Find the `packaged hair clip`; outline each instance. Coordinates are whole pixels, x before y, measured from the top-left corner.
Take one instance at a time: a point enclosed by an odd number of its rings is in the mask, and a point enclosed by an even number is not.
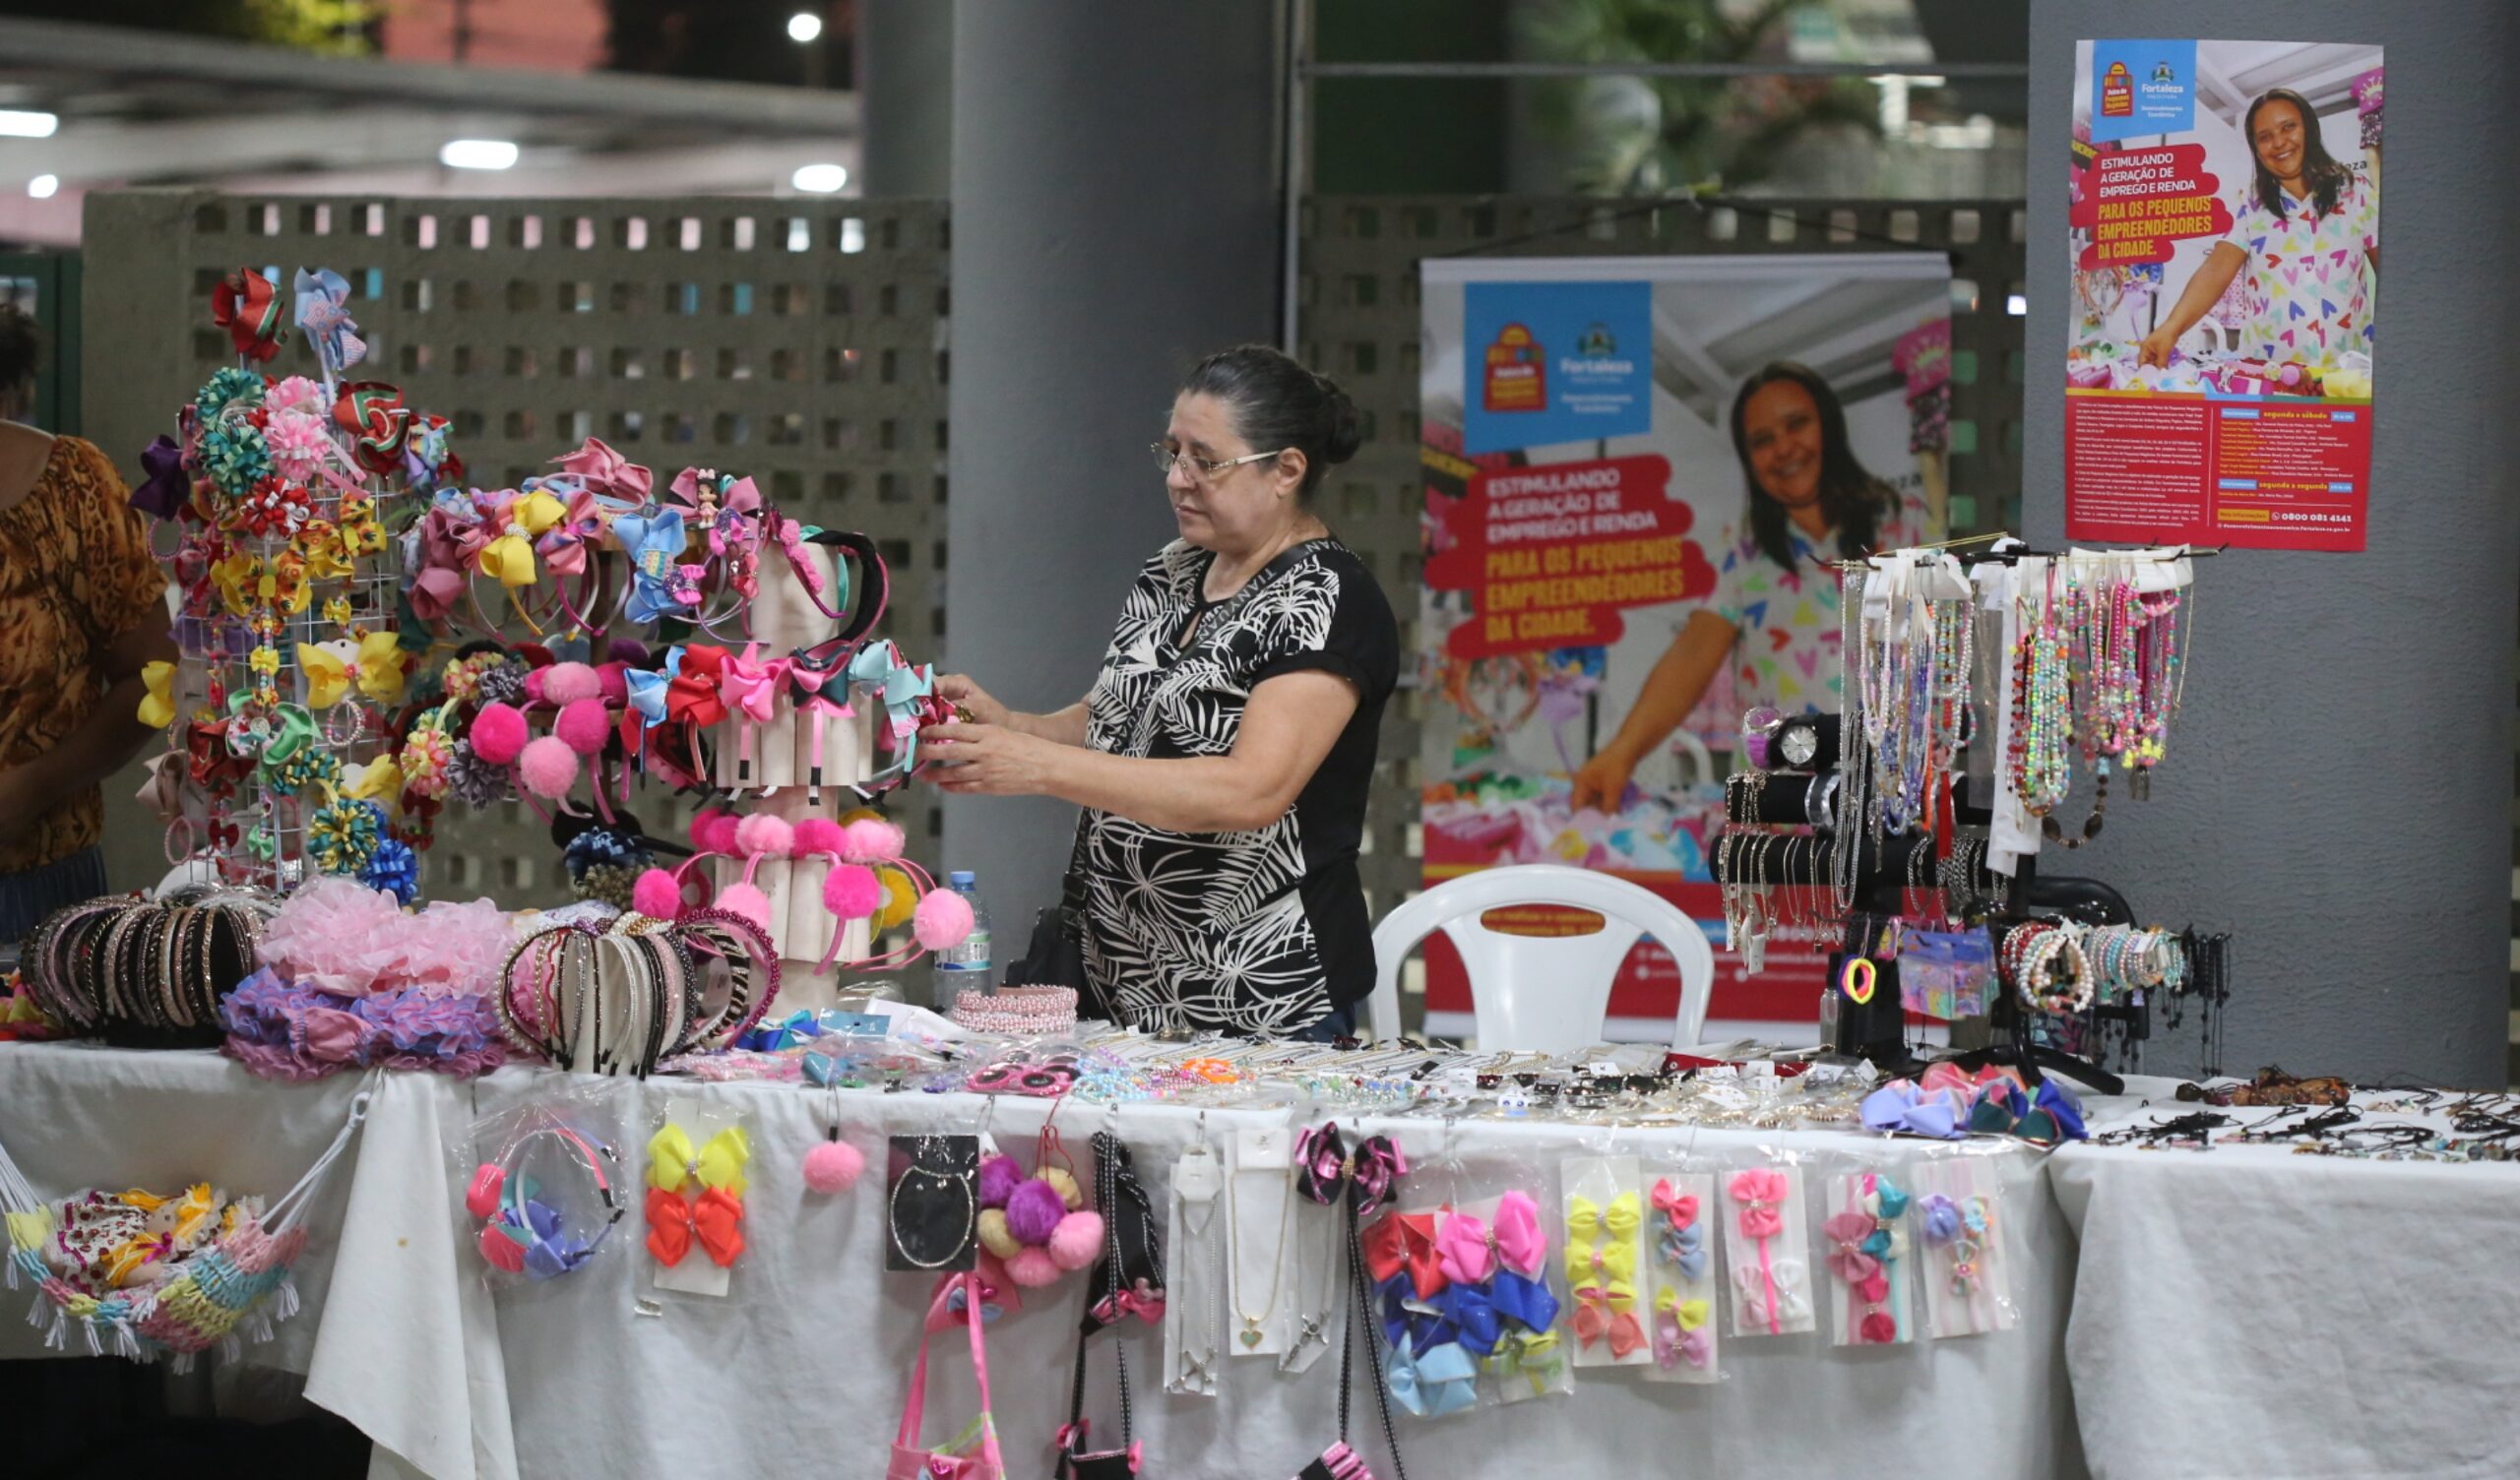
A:
[[[2007,1247],[2007,1206],[2001,1183],[2002,1169],[2013,1159],[1974,1153],[1935,1157],[1911,1168],[1921,1190],[1911,1211],[1927,1329],[1936,1338],[1967,1336],[2013,1329],[2019,1321]]]
[[[619,1233],[632,1200],[614,1117],[608,1113],[600,1087],[577,1087],[474,1121],[456,1150],[469,1219],[474,1220],[473,1244],[484,1279],[494,1289],[555,1281],[578,1274],[631,1241]]]
[[[746,1247],[746,1196],[751,1187],[752,1142],[745,1118],[723,1103],[678,1095],[668,1099],[646,1146],[643,1208],[655,1289],[720,1298],[728,1293],[730,1269]]]
[[[1575,1367],[1653,1365],[1646,1283],[1651,1279],[1644,1253],[1645,1204],[1636,1158],[1628,1156],[1571,1158],[1561,1166],[1567,1240],[1563,1263],[1568,1284],[1568,1330],[1575,1344],[1571,1359]]]
[[[1655,1367],[1646,1376],[1655,1381],[1702,1384],[1721,1381],[1718,1313],[1722,1271],[1716,1257],[1715,1223],[1723,1208],[1716,1176],[1710,1173],[1672,1170],[1656,1175],[1647,1191],[1646,1211],[1652,1288],[1649,1328]]]
[[[1762,1163],[1722,1174],[1727,1270],[1732,1316],[1732,1336],[1743,1338],[1810,1332],[1814,1326],[1813,1297],[1807,1260],[1801,1171],[1796,1165]]]
[[[1917,1246],[1913,1215],[1915,1197],[1908,1184],[1909,1172],[1874,1168],[1829,1178],[1822,1225],[1825,1299],[1830,1311],[1833,1345],[1875,1346],[1903,1344],[1916,1340],[1921,1318],[1914,1275]]]

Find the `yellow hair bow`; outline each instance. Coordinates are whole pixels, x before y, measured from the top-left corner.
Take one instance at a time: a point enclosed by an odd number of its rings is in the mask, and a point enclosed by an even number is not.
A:
[[[536,562],[532,544],[522,535],[512,532],[498,536],[483,547],[476,558],[479,572],[498,581],[503,586],[513,588],[534,585],[536,579]]]
[[[346,698],[350,682],[350,657],[341,649],[347,647],[346,643],[310,644],[301,642],[296,645],[297,661],[308,680],[307,708],[319,710],[332,708]]]
[[[1611,1238],[1621,1241],[1630,1240],[1641,1226],[1641,1201],[1636,1193],[1621,1193],[1611,1201],[1606,1212],[1589,1199],[1577,1195],[1569,1199],[1568,1229],[1573,1239],[1591,1240],[1601,1236],[1606,1228]]]
[[[175,664],[162,660],[154,660],[145,664],[142,672],[146,693],[136,712],[140,722],[152,728],[163,728],[172,722],[175,711],[171,692]]]
[[[512,522],[523,528],[528,535],[538,536],[566,517],[566,506],[554,495],[537,490],[516,501],[511,511]]]
[[[401,701],[405,688],[409,658],[394,632],[372,632],[361,638],[357,649],[357,678],[360,691],[378,704],[390,707]]]
[[[1681,1299],[1675,1290],[1667,1287],[1661,1291],[1657,1301],[1658,1309],[1671,1316],[1682,1331],[1693,1331],[1705,1326],[1709,1318],[1709,1302],[1702,1298]]]
[[[749,1186],[744,1171],[750,1155],[748,1140],[742,1126],[729,1126],[713,1137],[695,1152],[689,1136],[679,1124],[669,1121],[649,1142],[648,1185],[669,1192],[681,1192],[689,1181],[740,1198]]]
[[[1565,1264],[1570,1281],[1581,1283],[1600,1273],[1606,1273],[1616,1278],[1627,1279],[1634,1276],[1638,1251],[1633,1243],[1593,1241],[1582,1244],[1570,1243],[1566,1252]]]
[[[344,794],[350,799],[365,799],[377,801],[391,811],[396,809],[403,787],[403,777],[395,755],[389,752],[378,756],[362,768],[353,768],[346,772]]]
[[[303,553],[309,578],[322,583],[346,579],[353,571],[349,549],[339,528],[328,521],[312,521],[302,529],[296,539],[295,546]]]

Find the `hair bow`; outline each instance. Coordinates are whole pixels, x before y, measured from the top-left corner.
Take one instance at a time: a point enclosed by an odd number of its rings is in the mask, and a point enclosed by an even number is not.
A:
[[[1910,1206],[1911,1197],[1886,1175],[1867,1172],[1861,1202],[1862,1209],[1872,1222],[1872,1231],[1864,1242],[1864,1251],[1876,1258],[1887,1261],[1906,1257],[1910,1250],[1910,1237],[1902,1218]]]
[[[607,526],[599,501],[592,491],[580,485],[570,493],[561,516],[537,532],[535,547],[554,576],[574,577],[585,573],[589,547],[599,543]],[[552,497],[546,493],[536,493],[541,497]]]
[[[690,1201],[660,1186],[649,1189],[644,1209],[649,1227],[647,1246],[659,1263],[669,1267],[679,1264],[695,1242],[720,1267],[730,1265],[745,1246],[742,1228],[743,1206],[737,1196],[724,1188],[711,1185]]]
[[[538,1190],[532,1178],[521,1178],[517,1196],[502,1201],[478,1243],[481,1253],[495,1267],[541,1281],[570,1272],[584,1264],[594,1251],[588,1240],[565,1233],[559,1213],[534,1197]]]
[[[1636,1249],[1632,1243],[1616,1240],[1588,1239],[1581,1243],[1570,1241],[1565,1254],[1565,1266],[1570,1281],[1584,1281],[1601,1274],[1623,1280],[1632,1278],[1635,1272]]]
[[[1386,1136],[1362,1138],[1351,1154],[1335,1121],[1300,1131],[1296,1145],[1296,1189],[1318,1204],[1334,1204],[1344,1194],[1361,1218],[1376,1212],[1408,1166],[1399,1144]]]
[[[1963,1121],[1961,1092],[1949,1089],[1922,1089],[1914,1081],[1899,1080],[1886,1084],[1864,1097],[1859,1110],[1866,1129],[1886,1133],[1904,1133],[1935,1139],[1964,1141],[1968,1133]]]
[[[1145,1279],[1139,1279],[1127,1287],[1116,1289],[1093,1308],[1094,1320],[1105,1326],[1112,1325],[1126,1317],[1133,1316],[1150,1325],[1159,1324],[1164,1320],[1166,1300],[1166,1292]]]
[[[1457,1329],[1459,1342],[1475,1354],[1483,1357],[1492,1353],[1501,1339],[1503,1315],[1488,1292],[1472,1283],[1456,1282],[1437,1295],[1431,1303],[1434,1309]]]
[[[1647,1345],[1647,1337],[1632,1310],[1635,1302],[1633,1287],[1624,1281],[1613,1281],[1605,1286],[1586,1286],[1576,1289],[1576,1310],[1571,1326],[1580,1344],[1588,1349],[1606,1337],[1613,1357],[1622,1358]]]
[[[1698,1221],[1682,1225],[1667,1223],[1658,1236],[1658,1252],[1664,1261],[1673,1265],[1682,1278],[1692,1282],[1703,1278],[1708,1259],[1704,1241],[1704,1225]]]
[[[682,654],[681,648],[669,648],[660,670],[629,669],[624,672],[626,696],[625,731],[628,714],[637,714],[643,728],[654,728],[667,718],[667,698],[673,676],[678,672]]]
[[[1446,1343],[1413,1355],[1396,1353],[1385,1374],[1393,1401],[1414,1416],[1430,1417],[1463,1411],[1476,1405],[1476,1364],[1460,1343]]]
[[[308,707],[315,709],[328,709],[346,698],[354,675],[359,692],[380,705],[391,706],[400,701],[406,685],[408,656],[392,632],[365,634],[354,647],[348,640],[338,639],[321,644],[296,644],[296,659],[309,680]]]
[[[333,411],[335,423],[352,436],[352,459],[361,468],[378,475],[395,471],[401,465],[410,415],[399,389],[383,382],[363,381],[345,384],[340,390]]]
[[[1375,1281],[1371,1300],[1387,1346],[1403,1352],[1422,1350],[1460,1339],[1457,1326],[1432,1303],[1417,1301],[1406,1270]]]
[[[740,655],[727,658],[720,689],[729,707],[751,721],[765,724],[775,717],[777,700],[789,679],[790,660],[783,657],[759,658],[759,644],[748,644]]]
[[[1498,1255],[1506,1268],[1526,1276],[1538,1277],[1547,1257],[1547,1241],[1539,1216],[1538,1203],[1529,1194],[1516,1190],[1503,1194],[1496,1208],[1491,1231]]]
[[[703,727],[712,727],[726,717],[727,708],[720,689],[728,655],[724,648],[704,644],[690,644],[681,648],[681,659],[668,683],[665,705],[667,718]]]
[[[1514,1321],[1530,1330],[1544,1331],[1554,1325],[1559,1311],[1559,1302],[1544,1280],[1504,1267],[1497,1272],[1488,1293],[1488,1299],[1500,1317]]]
[[[1983,1252],[1989,1222],[1987,1199],[1974,1196],[1961,1202],[1937,1193],[1920,1201],[1918,1208],[1922,1236],[1930,1246],[1949,1247],[1952,1259],[1950,1287],[1953,1293],[1967,1298],[1978,1293],[1983,1275]]]
[[[1779,1333],[1785,1324],[1798,1324],[1810,1315],[1802,1264],[1793,1260],[1772,1260],[1764,1265],[1742,1264],[1735,1267],[1732,1276],[1740,1311],[1748,1325],[1769,1326],[1771,1333]]]
[[[1446,1215],[1436,1229],[1434,1242],[1441,1271],[1448,1279],[1469,1284],[1484,1284],[1494,1270],[1495,1248],[1484,1221],[1472,1214],[1453,1212]]]
[[[1519,1375],[1527,1379],[1534,1396],[1543,1394],[1557,1381],[1564,1370],[1565,1360],[1556,1331],[1543,1329],[1508,1336],[1487,1364],[1489,1369],[1500,1377]]]
[[[140,458],[145,479],[132,492],[130,502],[133,507],[161,521],[172,520],[191,493],[191,481],[182,464],[184,451],[174,440],[160,434],[143,452]]]
[[[1739,1217],[1743,1237],[1765,1239],[1777,1236],[1783,1229],[1782,1205],[1789,1193],[1789,1181],[1782,1172],[1772,1168],[1753,1168],[1736,1172],[1728,1183],[1728,1195],[1742,1205]]]
[[[714,1135],[704,1146],[695,1150],[686,1131],[677,1123],[668,1121],[649,1142],[650,1165],[646,1180],[652,1188],[678,1193],[691,1181],[740,1197],[749,1185],[744,1170],[750,1155],[748,1137],[740,1125],[726,1127]]]
[[[225,329],[237,353],[257,363],[273,359],[284,338],[277,286],[277,268],[262,273],[249,268],[240,268],[225,275],[213,292],[213,319],[215,326]]]
[[[1922,1079],[1921,1088],[1927,1092],[1949,1089],[1959,1091],[1965,1095],[1973,1094],[1981,1085],[1997,1080],[2011,1081],[2007,1072],[1992,1065],[1985,1065],[1973,1072],[1964,1070],[1952,1062],[1944,1061],[1927,1066]]]
[[[1437,1254],[1433,1214],[1401,1214],[1396,1212],[1386,1216],[1365,1230],[1361,1240],[1361,1252],[1369,1275],[1381,1281],[1406,1270],[1418,1300],[1429,1300],[1449,1283]]]
[[[450,424],[444,416],[420,412],[410,418],[406,435],[404,453],[404,472],[410,492],[430,496],[448,485],[460,482],[466,474],[463,461],[448,449],[447,442]]]
[[[1708,1328],[1709,1303],[1701,1298],[1681,1299],[1674,1290],[1665,1289],[1657,1299],[1655,1344],[1656,1363],[1667,1372],[1682,1361],[1696,1369],[1706,1368],[1713,1356],[1712,1332]]]
[[[1849,1211],[1831,1215],[1823,1224],[1823,1232],[1833,1246],[1825,1261],[1831,1271],[1855,1289],[1866,1302],[1879,1303],[1887,1298],[1888,1283],[1879,1261],[1863,1251],[1874,1221],[1865,1213]]]
[[[361,362],[368,347],[356,335],[357,326],[345,309],[349,287],[344,277],[329,269],[310,271],[301,267],[294,275],[295,314],[298,325],[308,336],[328,373],[339,374]]]
[[[678,559],[688,540],[681,510],[650,506],[635,514],[622,516],[613,522],[613,536],[631,562],[633,581],[625,611],[631,621],[647,625],[667,616],[681,616],[685,605],[696,604],[697,592],[693,587],[689,603],[683,599]]]
[[[164,660],[153,660],[144,664],[142,674],[146,693],[136,712],[139,721],[150,728],[160,730],[172,722],[175,712],[171,690],[175,664]]]
[[[1641,1202],[1637,1195],[1631,1192],[1613,1198],[1606,1210],[1585,1197],[1575,1196],[1568,1200],[1568,1228],[1571,1239],[1592,1240],[1606,1235],[1615,1240],[1627,1240],[1641,1227]]]
[[[649,468],[632,462],[599,439],[589,437],[579,449],[552,460],[564,473],[579,478],[591,491],[634,505],[645,505],[651,496],[652,476]]]

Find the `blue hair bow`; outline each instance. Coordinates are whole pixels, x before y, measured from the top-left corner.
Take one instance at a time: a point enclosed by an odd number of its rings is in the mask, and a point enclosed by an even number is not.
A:
[[[1707,1264],[1703,1222],[1694,1222],[1684,1227],[1674,1227],[1665,1220],[1658,1235],[1659,1248],[1663,1259],[1674,1265],[1684,1279],[1694,1282],[1704,1277]]]
[[[1437,1416],[1467,1410],[1478,1402],[1474,1381],[1478,1370],[1470,1355],[1459,1343],[1446,1343],[1429,1348],[1415,1356],[1396,1356],[1385,1376],[1393,1400],[1406,1411],[1420,1417]]]
[[[1479,1357],[1492,1355],[1501,1337],[1500,1314],[1486,1289],[1455,1281],[1429,1303],[1457,1327],[1459,1344]]]
[[[635,623],[652,624],[663,617],[682,615],[685,604],[677,585],[677,562],[688,540],[681,511],[650,504],[639,513],[621,516],[612,523],[613,534],[632,565],[633,585],[624,612]]]
[[[673,679],[679,675],[683,649],[677,646],[668,649],[661,670],[627,669],[624,674],[628,709],[640,714],[644,728],[653,728],[664,721],[668,710],[668,697]]]
[[[294,276],[295,315],[299,327],[316,348],[326,371],[338,375],[364,360],[368,346],[356,335],[357,326],[346,310],[349,284],[340,274],[329,269],[310,271],[301,267]]]
[[[1489,1302],[1499,1316],[1513,1321],[1535,1333],[1547,1330],[1555,1324],[1560,1303],[1544,1281],[1501,1266],[1494,1276],[1488,1295]]]

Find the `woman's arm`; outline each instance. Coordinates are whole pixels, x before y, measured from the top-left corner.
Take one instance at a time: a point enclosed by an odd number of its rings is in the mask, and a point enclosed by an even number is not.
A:
[[[1251,692],[1231,753],[1222,757],[1148,759],[1116,756],[1001,724],[950,724],[921,731],[942,766],[933,775],[940,790],[975,795],[1048,795],[1168,832],[1199,833],[1258,831],[1286,816],[1339,737],[1360,701],[1347,679],[1309,669],[1269,678]]]
[[[98,667],[108,686],[86,717],[46,753],[0,772],[0,839],[15,837],[51,809],[118,771],[159,732],[140,722],[135,715],[146,691],[141,669],[151,660],[174,661],[178,654],[161,614],[145,619],[100,654]]]
[[[1576,774],[1572,804],[1577,809],[1616,810],[1635,765],[1667,739],[1693,710],[1725,661],[1738,634],[1734,625],[1710,609],[1693,613],[1647,678],[1633,706],[1611,740]]]
[[[2138,365],[2166,366],[2168,356],[2178,338],[2202,319],[2219,301],[2245,263],[2246,253],[2228,242],[2218,242],[2192,277],[2166,320],[2141,340]]]

